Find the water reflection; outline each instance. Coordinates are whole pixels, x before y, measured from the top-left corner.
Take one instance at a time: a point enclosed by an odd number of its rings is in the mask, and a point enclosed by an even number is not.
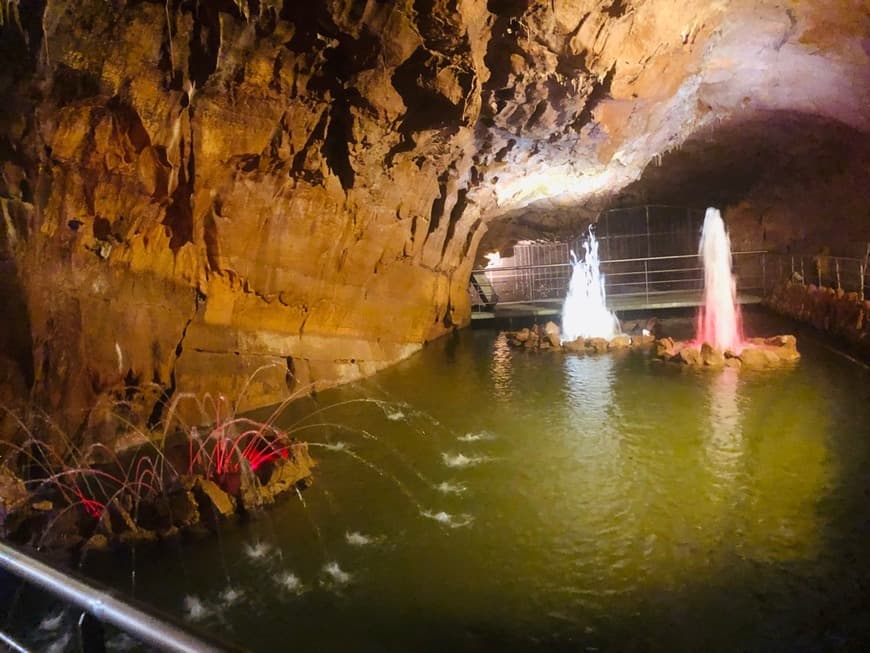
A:
[[[579,416],[592,417],[599,426],[603,426],[602,416],[612,417],[616,409],[613,396],[614,370],[614,356],[565,356],[564,361],[566,397],[569,405]]]
[[[493,344],[490,371],[493,387],[493,396],[498,402],[511,403],[513,396],[513,386],[511,353],[506,336],[503,332],[498,335]]]
[[[740,407],[738,399],[739,371],[732,367],[719,372],[711,381],[710,408],[710,435],[705,444],[705,448],[708,464],[719,485],[726,487],[733,485],[739,478],[744,451],[744,445]]]

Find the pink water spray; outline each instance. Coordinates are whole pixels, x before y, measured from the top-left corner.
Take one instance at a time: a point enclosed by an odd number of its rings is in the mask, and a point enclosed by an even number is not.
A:
[[[742,321],[739,307],[736,301],[736,285],[732,270],[732,262],[730,240],[719,210],[714,208],[707,208],[700,243],[699,252],[704,268],[704,302],[699,311],[696,340],[698,345],[706,342],[722,351],[729,350],[739,352],[743,347]]]

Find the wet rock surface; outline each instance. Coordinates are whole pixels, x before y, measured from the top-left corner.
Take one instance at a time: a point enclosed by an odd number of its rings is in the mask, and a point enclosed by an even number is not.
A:
[[[579,354],[601,354],[609,351],[642,348],[646,348],[652,345],[655,340],[654,336],[641,333],[632,335],[624,334],[617,335],[610,339],[602,338],[579,338],[573,341],[561,342],[560,327],[551,321],[543,325],[536,325],[516,331],[504,332],[508,343],[511,347],[537,351],[541,350],[564,351]]]
[[[767,338],[750,338],[746,340],[742,349],[738,352],[727,350],[723,352],[707,343],[697,344],[685,341],[675,341],[670,338],[663,338],[655,341],[655,356],[658,360],[698,368],[718,369],[724,367],[741,367],[759,369],[759,368],[774,367],[796,362],[800,359],[795,336],[791,335],[779,335]]]
[[[265,509],[285,493],[308,487],[311,483],[315,464],[305,443],[291,442],[281,446],[280,455],[256,464],[256,469],[245,459],[239,459],[237,472],[216,475],[203,473],[161,476],[147,473],[139,477],[133,476],[107,497],[105,488],[116,470],[100,469],[69,470],[58,475],[72,479],[67,483],[58,483],[49,478],[35,478],[26,482],[5,468],[0,468],[0,535],[18,543],[46,549],[95,551],[175,538],[185,532],[219,528],[220,522],[242,513],[253,513]],[[101,479],[105,485],[94,484],[94,479]]]
[[[870,361],[870,300],[861,300],[857,292],[846,292],[829,287],[789,282],[778,286],[766,301],[767,305],[776,312],[811,325],[817,329],[832,335],[855,347],[865,361]]]

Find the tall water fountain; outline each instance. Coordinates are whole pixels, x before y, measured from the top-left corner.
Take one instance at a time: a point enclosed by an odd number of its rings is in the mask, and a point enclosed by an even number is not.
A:
[[[730,242],[720,211],[714,208],[707,208],[699,248],[699,255],[703,261],[704,273],[704,301],[699,311],[696,338],[698,346],[706,342],[721,351],[740,352],[744,342],[740,309],[736,299],[736,284],[732,271],[732,260]]]
[[[590,226],[588,237],[583,246],[585,254],[582,260],[578,259],[575,253],[571,250],[572,270],[568,293],[563,305],[562,318],[562,342],[568,342],[583,338],[613,338],[619,331],[617,317],[606,308],[606,298],[604,284],[604,278],[600,273],[600,261],[598,255],[598,243]]]

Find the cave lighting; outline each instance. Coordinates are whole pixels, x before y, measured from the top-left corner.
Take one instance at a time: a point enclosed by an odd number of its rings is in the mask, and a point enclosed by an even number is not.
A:
[[[487,269],[497,267],[501,264],[502,258],[499,251],[494,251],[484,255],[488,262],[485,266]]]

